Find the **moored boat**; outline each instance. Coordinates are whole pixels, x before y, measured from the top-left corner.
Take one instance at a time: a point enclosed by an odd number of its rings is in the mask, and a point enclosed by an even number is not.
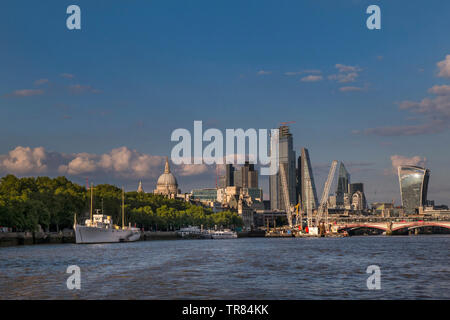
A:
[[[141,235],[139,228],[134,228],[130,225],[127,227],[124,226],[124,192],[122,189],[122,227],[113,224],[111,216],[105,215],[97,209],[96,214],[92,214],[93,194],[93,187],[91,187],[91,195],[90,218],[85,220],[85,224],[83,225],[78,224],[76,220],[76,215],[74,218],[74,229],[76,241],[77,244],[107,243],[124,242],[130,242],[139,240]]]

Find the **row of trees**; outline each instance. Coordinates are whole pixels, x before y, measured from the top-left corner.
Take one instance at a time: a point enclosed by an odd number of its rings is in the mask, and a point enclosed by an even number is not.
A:
[[[51,178],[47,177],[36,177],[18,178],[13,175],[8,175],[0,179],[0,226],[12,227],[15,231],[36,231],[39,225],[46,231],[58,231],[64,228],[72,228],[74,215],[78,215],[76,220],[80,222],[89,217],[90,194],[86,188],[70,181],[64,177]],[[236,227],[242,226],[242,219],[234,212],[226,211],[217,213],[213,213],[211,209],[158,195],[134,192],[126,192],[125,197],[125,224],[130,223],[146,230],[174,230],[184,226],[193,225]],[[94,208],[103,210],[105,214],[111,215],[114,222],[120,224],[122,220],[121,207],[122,190],[116,186],[105,184],[94,186]]]

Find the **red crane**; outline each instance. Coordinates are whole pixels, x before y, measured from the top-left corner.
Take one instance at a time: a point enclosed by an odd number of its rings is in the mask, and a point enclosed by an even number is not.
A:
[[[282,126],[294,123],[296,123],[296,121],[288,121],[286,122],[281,122],[280,125],[284,125]]]

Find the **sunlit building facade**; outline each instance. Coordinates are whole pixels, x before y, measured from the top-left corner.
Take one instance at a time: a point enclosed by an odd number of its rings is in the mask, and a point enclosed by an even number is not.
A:
[[[307,212],[312,212],[312,210],[316,209],[318,204],[318,200],[315,185],[312,168],[309,155],[308,149],[302,147],[301,154],[301,180],[302,178],[301,185],[301,197],[302,201],[301,205],[303,210]]]
[[[279,145],[278,149],[279,165],[284,167],[285,171],[290,204],[295,205],[297,200],[296,193],[297,186],[296,175],[296,157],[295,152],[293,149],[293,138],[288,126],[281,126],[279,129]],[[269,176],[269,193],[271,208],[271,210],[285,210],[285,207],[281,182],[280,171],[277,174]]]
[[[398,173],[401,196],[402,206],[404,210],[405,214],[414,214],[418,212],[418,208],[426,204],[427,197],[427,193],[429,177],[429,170],[421,167],[413,166],[398,166]]]

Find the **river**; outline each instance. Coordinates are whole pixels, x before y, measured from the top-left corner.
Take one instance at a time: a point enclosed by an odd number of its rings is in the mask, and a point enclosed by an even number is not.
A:
[[[225,240],[177,240],[143,241],[130,243],[82,245],[71,244],[35,245],[0,248],[0,299],[240,299],[450,299],[450,235],[420,235],[415,236],[359,236],[344,238],[244,238]],[[67,290],[66,282],[69,276],[66,272],[68,265],[78,265],[81,271],[81,290]],[[381,289],[369,290],[366,283],[370,274],[365,272],[369,265],[378,265],[381,271]]]

